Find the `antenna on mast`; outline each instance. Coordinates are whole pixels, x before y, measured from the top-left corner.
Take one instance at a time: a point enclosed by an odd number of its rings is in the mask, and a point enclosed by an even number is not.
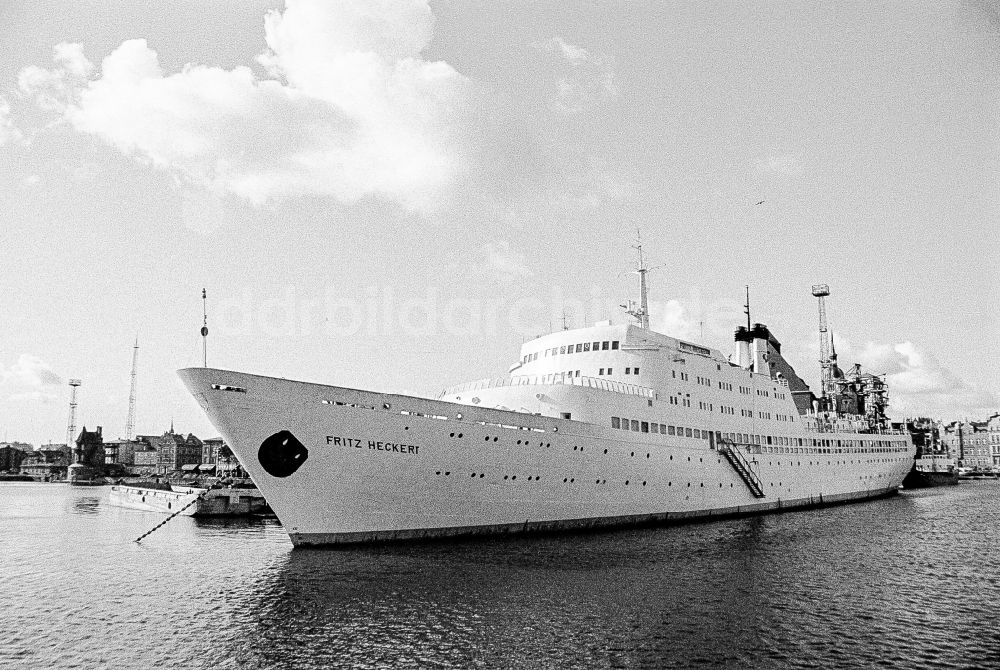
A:
[[[750,304],[749,293],[749,286],[747,285],[745,286],[746,292],[746,301],[744,307],[747,320],[747,331],[749,332],[751,329]]]
[[[626,313],[636,319],[640,327],[647,330],[650,328],[649,321],[647,274],[648,273],[664,266],[662,265],[651,268],[646,267],[642,250],[641,233],[637,228],[637,233],[636,244],[631,247],[637,250],[638,258],[638,265],[636,272],[640,278],[640,304],[637,309],[635,302],[630,300],[626,305],[620,305],[625,309]]]
[[[207,321],[207,295],[206,290],[204,287],[202,292],[203,306],[203,325],[200,331],[203,341],[203,367],[207,367],[207,338],[208,334]]]

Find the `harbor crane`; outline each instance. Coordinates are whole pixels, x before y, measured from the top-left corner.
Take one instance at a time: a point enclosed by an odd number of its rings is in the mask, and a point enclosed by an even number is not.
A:
[[[827,284],[812,285],[812,295],[818,298],[819,320],[819,336],[821,372],[821,394],[822,402],[825,407],[834,391],[833,386],[833,378],[828,333],[825,298],[831,294]]]

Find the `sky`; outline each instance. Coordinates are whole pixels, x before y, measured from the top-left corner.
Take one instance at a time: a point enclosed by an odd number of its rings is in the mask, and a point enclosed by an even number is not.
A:
[[[815,387],[819,374],[818,315],[812,284],[828,283],[827,313],[841,363],[887,375],[893,417],[983,418],[1000,409],[1000,279],[1000,7],[994,2],[505,2],[182,0],[145,6],[114,0],[5,0],[0,15],[0,438],[36,443],[65,441],[70,378],[82,378],[77,423],[115,438],[125,433],[133,343],[139,338],[136,432],[217,434],[175,376],[177,369],[202,363],[202,287],[208,291],[208,365],[331,384],[424,395],[461,381],[505,374],[524,340],[560,327],[627,319],[618,305],[637,296],[634,246],[638,230],[649,265],[653,328],[730,352],[748,284],[753,320],[768,324],[799,373]]]

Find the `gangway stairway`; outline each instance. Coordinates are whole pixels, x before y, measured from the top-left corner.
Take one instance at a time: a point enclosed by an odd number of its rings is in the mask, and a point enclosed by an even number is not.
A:
[[[738,446],[728,441],[719,441],[718,450],[722,453],[756,498],[763,498],[765,495],[761,481],[751,468],[750,463],[741,451]]]

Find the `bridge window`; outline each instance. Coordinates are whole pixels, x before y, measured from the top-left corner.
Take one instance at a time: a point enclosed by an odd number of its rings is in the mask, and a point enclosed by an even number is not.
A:
[[[690,428],[685,428],[685,436],[688,437],[692,437],[692,429]]]
[[[575,345],[575,353],[579,353],[583,351],[583,343],[579,343]]]
[[[655,423],[651,423],[650,425],[652,433],[657,434],[659,433],[659,424]]]
[[[591,343],[587,342],[582,344],[584,353],[585,352],[589,352],[590,350],[590,344]]]
[[[611,344],[611,349],[614,350],[618,350],[619,348],[619,341],[612,341]]]
[[[612,375],[613,371],[613,368],[608,368],[607,370],[607,374],[610,375]]]
[[[638,375],[639,373],[639,368],[637,367],[635,368],[633,368],[633,373],[634,375]]]
[[[668,428],[668,435],[675,435],[676,431],[675,426],[671,425],[670,425],[666,428]]]
[[[641,432],[646,433],[650,432],[649,431],[649,423],[645,421],[641,421]]]
[[[609,348],[610,342],[608,341],[603,341],[601,344],[601,350],[608,350]]]
[[[600,349],[601,342],[593,342],[592,345],[592,350],[595,351],[601,350]]]
[[[637,432],[640,430],[639,421],[637,420],[631,420],[631,430]]]

